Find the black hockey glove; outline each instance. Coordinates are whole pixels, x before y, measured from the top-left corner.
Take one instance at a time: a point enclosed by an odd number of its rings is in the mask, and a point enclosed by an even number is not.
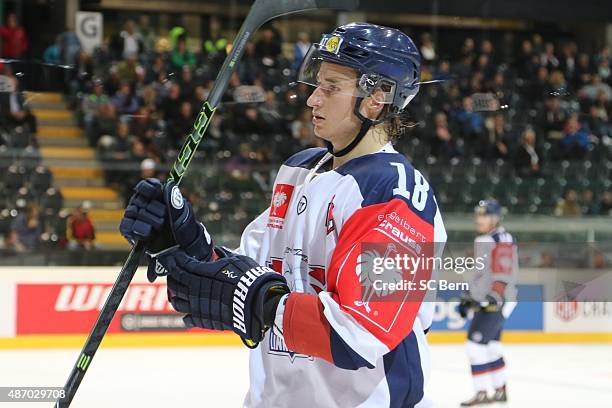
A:
[[[234,254],[222,248],[215,248],[216,253],[222,257],[214,262],[201,262],[178,249],[162,254],[158,260],[168,272],[167,279],[169,301],[176,310],[187,314],[183,319],[187,327],[196,327],[215,330],[232,330],[239,335],[247,346],[253,348],[262,340],[266,330],[273,325],[277,306],[282,296],[289,292],[285,278],[271,269],[259,265],[252,259],[246,256]]]
[[[470,310],[480,308],[480,304],[467,293],[461,297],[460,302],[458,307],[458,311],[461,317],[465,319],[468,315]]]
[[[172,181],[162,184],[159,180],[150,178],[138,183],[127,207],[120,225],[120,233],[133,244],[136,240],[147,241],[147,253],[150,258],[149,266],[147,274],[149,281],[153,282],[157,276],[164,275],[168,272],[156,260],[159,256],[177,246],[186,251],[189,255],[201,260],[208,260],[212,258],[213,243],[205,227],[195,219],[195,215],[189,202],[182,195],[178,188]]]

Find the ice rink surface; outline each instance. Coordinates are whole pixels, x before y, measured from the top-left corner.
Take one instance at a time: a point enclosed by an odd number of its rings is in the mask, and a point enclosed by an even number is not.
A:
[[[102,408],[235,407],[240,407],[248,385],[248,352],[246,348],[209,348],[117,349],[99,349],[71,407]],[[506,345],[506,357],[509,373],[509,402],[505,406],[514,408],[549,407],[568,407],[612,408],[612,345],[595,345],[579,344],[547,345]],[[62,386],[78,354],[76,349],[54,350],[0,350],[0,386]],[[427,390],[428,396],[435,401],[437,407],[458,407],[459,402],[472,396],[469,368],[462,345],[432,345],[433,372]],[[51,406],[51,403],[0,403],[0,408],[12,406],[16,408]],[[291,406],[291,396],[287,395],[287,407]]]

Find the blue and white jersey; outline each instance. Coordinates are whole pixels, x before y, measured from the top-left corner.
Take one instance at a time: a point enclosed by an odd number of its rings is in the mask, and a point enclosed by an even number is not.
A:
[[[420,248],[423,243],[446,243],[446,231],[431,187],[425,177],[388,143],[378,152],[353,159],[330,171],[320,171],[334,157],[324,149],[307,149],[293,156],[282,165],[276,178],[270,207],[251,223],[243,233],[239,251],[284,275],[292,292],[284,297],[278,307],[274,330],[269,330],[260,345],[250,353],[250,389],[243,404],[248,407],[391,407],[413,407],[423,399],[423,389],[429,373],[429,351],[424,333],[432,321],[434,304],[416,295],[408,301],[367,302],[362,299],[363,276],[359,274],[361,243],[376,242],[394,248],[407,245]]]
[[[476,257],[482,259],[484,268],[476,268],[470,286],[470,293],[473,298],[478,301],[485,301],[486,296],[493,290],[493,286],[495,282],[501,282],[505,284],[505,290],[503,294],[506,301],[513,302],[517,297],[516,283],[518,275],[518,256],[516,244],[512,235],[505,230],[501,225],[490,232],[476,237],[474,245],[474,252]]]

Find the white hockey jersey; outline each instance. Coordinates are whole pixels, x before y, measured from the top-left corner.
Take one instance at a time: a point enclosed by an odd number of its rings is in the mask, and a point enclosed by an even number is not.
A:
[[[245,407],[326,407],[413,407],[423,398],[423,388],[429,372],[429,352],[425,336],[433,317],[434,303],[419,299],[408,302],[362,302],[361,297],[360,276],[356,272],[361,242],[430,242],[446,243],[446,232],[432,189],[418,170],[388,144],[378,152],[351,160],[333,170],[321,172],[321,167],[333,157],[324,149],[307,149],[293,156],[282,165],[276,178],[270,207],[251,223],[242,234],[240,252],[284,275],[292,292],[279,303],[274,330],[269,330],[261,343],[250,355],[250,388],[244,402]]]
[[[470,293],[473,298],[480,302],[484,302],[488,294],[493,290],[493,286],[495,282],[501,282],[505,284],[505,289],[503,295],[506,302],[502,311],[505,317],[508,317],[516,305],[515,301],[517,296],[516,282],[518,275],[518,258],[517,247],[512,235],[505,230],[504,227],[499,226],[489,233],[476,237],[474,245],[474,249],[475,257],[482,259],[484,268],[476,269],[470,283]]]

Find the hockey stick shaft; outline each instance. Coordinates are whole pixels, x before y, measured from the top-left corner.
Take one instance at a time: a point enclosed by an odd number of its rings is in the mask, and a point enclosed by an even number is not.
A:
[[[217,107],[248,41],[256,30],[267,21],[280,16],[296,12],[319,9],[334,9],[351,10],[356,8],[359,0],[256,0],[241,27],[233,43],[234,45],[221,68],[207,101],[203,104],[192,129],[178,155],[171,169],[169,176],[175,183],[179,184],[199,144],[203,138]],[[138,267],[139,261],[143,255],[146,248],[144,243],[138,241],[129,254],[89,335],[69,376],[64,388],[65,392],[65,397],[56,401],[55,408],[68,408],[72,401],[85,374],[93,359]]]

